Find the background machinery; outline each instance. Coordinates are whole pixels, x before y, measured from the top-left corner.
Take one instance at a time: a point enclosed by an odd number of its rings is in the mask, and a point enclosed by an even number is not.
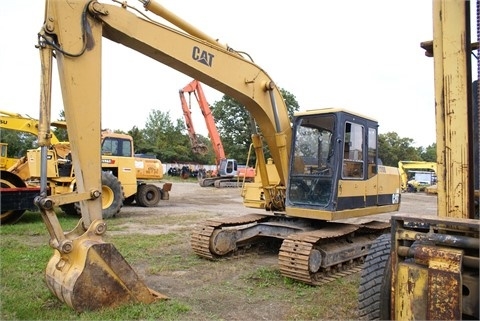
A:
[[[412,320],[476,320],[480,319],[479,286],[479,246],[480,242],[479,199],[479,94],[478,89],[474,90],[472,84],[472,51],[479,43],[471,43],[471,21],[470,6],[476,2],[470,1],[433,0],[433,40],[421,44],[429,58],[433,56],[434,66],[436,126],[437,136],[438,216],[423,216],[419,206],[419,215],[393,215],[391,235],[383,235],[372,245],[371,252],[366,259],[359,290],[359,306],[361,314],[371,319]],[[477,3],[477,23],[480,16],[479,0]],[[477,25],[477,37],[480,37],[480,27]],[[477,61],[477,71],[480,75],[480,68]]]
[[[416,192],[422,190],[424,190],[428,187],[435,184],[436,182],[437,165],[435,162],[417,161],[399,161],[398,164],[401,180],[402,191],[407,192]]]
[[[200,186],[205,187],[214,186],[218,188],[227,187],[241,187],[246,182],[252,182],[255,175],[255,170],[250,167],[239,165],[236,159],[226,158],[221,138],[216,126],[215,121],[200,82],[196,80],[192,80],[189,84],[179,91],[180,99],[183,112],[193,151],[204,154],[208,151],[208,147],[198,142],[194,128],[190,111],[191,105],[191,95],[193,93],[197,101],[205,121],[215,156],[216,167],[216,171],[209,175],[207,172],[200,172],[198,177]],[[185,93],[189,93],[189,104],[185,98]]]
[[[6,129],[7,130],[11,130],[23,133],[27,133],[33,136],[38,136],[38,120],[28,116],[10,112],[4,110],[0,110],[0,130]],[[1,169],[5,170],[16,164],[20,158],[7,157],[7,144],[2,143],[5,149],[2,153]],[[51,140],[52,144],[56,144],[60,143],[57,137],[52,133]],[[61,128],[65,126],[62,122],[52,122],[52,126]]]
[[[2,143],[2,150],[1,161],[2,165],[0,173],[0,197],[1,207],[0,224],[9,224],[17,222],[25,212],[27,210],[36,210],[33,200],[40,193],[40,176],[39,169],[40,163],[36,156],[36,150],[31,150],[27,151],[27,155],[17,158],[7,156],[7,143]],[[38,120],[27,116],[2,110],[0,113],[0,130],[10,130],[35,136],[38,136]],[[59,177],[59,163],[62,159],[66,161],[64,157],[69,153],[69,149],[68,144],[60,142],[52,131],[50,134],[52,144],[48,156],[48,171],[47,176],[54,180]],[[55,192],[57,184],[53,181],[49,186],[49,192]],[[61,122],[52,122],[51,125],[62,128],[66,125]]]
[[[129,135],[112,132],[108,130],[103,130],[101,138],[102,172],[102,182],[104,181],[102,188],[102,194],[103,202],[112,204],[119,200],[115,210],[117,212],[112,211],[112,216],[118,212],[123,204],[130,204],[135,201],[137,205],[145,207],[157,206],[160,200],[168,200],[172,184],[166,182],[161,185],[160,181],[163,177],[163,167],[161,161],[155,158],[147,158],[135,156],[133,138]],[[112,183],[118,180],[118,183],[112,184],[105,184],[107,181]],[[111,186],[110,189],[104,190],[106,186]],[[79,215],[81,212],[80,207],[78,209]],[[107,175],[104,180],[103,175]],[[109,194],[109,198],[104,196]]]
[[[163,177],[163,167],[160,161],[156,159],[134,157],[133,140],[129,135],[114,133],[110,131],[102,131],[102,218],[109,218],[118,214],[124,204],[129,204],[135,201],[139,205],[144,207],[157,205],[159,201],[168,199],[171,183],[166,183],[161,187],[159,182]],[[0,196],[2,204],[1,217],[1,224],[15,223],[27,210],[36,210],[33,201],[39,192],[41,174],[40,163],[40,149],[29,149],[26,156],[16,159],[7,157],[5,163],[6,168],[1,170],[1,191]],[[73,192],[76,188],[77,179],[73,171],[70,152],[70,144],[66,142],[60,142],[53,132],[51,132],[51,144],[48,149],[46,174],[48,186],[48,193],[55,195]],[[30,117],[4,111],[0,111],[0,128],[26,133],[38,136],[39,121]],[[80,210],[78,202],[59,205],[67,215],[80,215]],[[55,127],[66,128],[66,124],[60,120],[50,124]]]
[[[242,104],[252,115],[261,132],[251,136],[257,160],[256,171],[260,171],[266,213],[210,220],[200,225],[191,233],[192,251],[203,257],[214,259],[235,254],[254,246],[259,242],[280,244],[279,257],[282,274],[312,284],[319,284],[357,270],[370,246],[377,236],[389,231],[390,224],[366,218],[362,225],[336,220],[363,217],[372,214],[396,211],[400,205],[400,180],[397,168],[380,165],[378,158],[378,123],[372,119],[341,109],[319,109],[297,114],[292,124],[280,92],[268,75],[259,67],[233,49],[206,35],[153,1],[141,1],[147,10],[164,18],[182,30],[177,30],[139,15],[128,4],[108,5],[97,1],[73,0],[68,2],[47,0],[44,24],[39,34],[39,45],[42,67],[42,78],[39,137],[44,167],[49,138],[52,67],[54,57],[59,72],[74,171],[81,174],[77,179],[77,190],[73,193],[48,196],[45,184],[36,202],[50,236],[50,244],[55,251],[46,268],[46,283],[53,294],[77,311],[89,310],[131,302],[151,302],[159,298],[160,294],[147,287],[112,244],[102,240],[107,226],[101,215],[101,165],[91,159],[100,159],[100,148],[91,148],[101,145],[101,61],[102,37],[124,45],[224,93]],[[53,210],[54,205],[79,202],[82,217],[75,230],[64,232]],[[263,148],[264,141],[268,146],[279,179],[275,184],[269,179]]]

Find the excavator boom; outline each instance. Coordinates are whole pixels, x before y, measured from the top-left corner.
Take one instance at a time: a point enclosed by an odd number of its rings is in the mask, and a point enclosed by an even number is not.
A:
[[[35,162],[30,160],[35,158],[28,155],[35,155],[35,151],[27,151],[27,156],[23,156],[18,158],[7,157],[7,144],[2,143],[2,147],[0,181],[0,197],[1,209],[0,224],[9,224],[17,222],[25,212],[27,210],[35,210],[33,199],[39,194],[40,190],[37,183],[27,182],[32,180],[32,174],[35,168]],[[39,135],[39,121],[29,116],[2,110],[0,112],[0,129],[15,131],[21,133],[26,133],[35,136]],[[61,155],[62,157],[69,153],[68,144],[61,143],[49,126],[46,133],[55,149],[56,156]],[[65,123],[60,121],[49,123],[52,127],[65,128]],[[54,166],[49,166],[47,170],[47,176],[55,175],[57,171]],[[50,165],[57,161],[52,153]]]
[[[180,97],[187,127],[188,128],[193,150],[199,150],[207,147],[197,142],[189,109],[184,94],[188,93],[190,99],[192,94],[194,95],[205,121],[215,156],[216,170],[209,175],[204,171],[200,172],[198,177],[200,186],[205,187],[212,186],[219,187],[241,187],[244,183],[253,181],[255,174],[254,169],[247,166],[240,168],[235,159],[227,159],[221,138],[219,133],[211,110],[204,93],[202,86],[198,80],[193,80],[186,86],[180,90]]]
[[[185,102],[184,94],[187,93],[191,96],[192,93],[195,97],[205,120],[206,125],[213,148],[215,155],[217,167],[220,161],[226,157],[222,142],[221,141],[211,110],[205,96],[202,86],[198,80],[193,80],[186,86],[180,90],[180,95],[182,102],[182,106],[186,105]],[[193,128],[193,125],[190,117],[185,116],[186,120],[187,126]],[[184,113],[185,114],[185,107],[183,107]]]
[[[39,44],[42,67],[42,83],[39,134],[39,144],[42,149],[42,158],[50,144],[49,130],[53,57],[58,67],[74,171],[77,179],[77,193],[68,196],[68,200],[79,202],[83,217],[74,231],[64,232],[53,210],[54,205],[62,202],[62,196],[47,196],[46,184],[42,185],[41,195],[35,200],[50,236],[54,254],[47,267],[47,284],[52,292],[63,301],[76,310],[96,309],[100,306],[113,306],[131,301],[150,302],[160,297],[136,278],[131,283],[133,271],[114,247],[103,242],[102,238],[107,226],[102,220],[101,185],[101,162],[90,161],[101,158],[100,149],[91,146],[100,146],[101,128],[101,59],[102,37],[124,45],[205,83],[212,87],[229,95],[245,105],[264,128],[265,137],[277,166],[284,185],[287,175],[289,147],[286,142],[291,140],[291,130],[286,108],[280,93],[266,73],[254,64],[234,52],[228,51],[221,46],[140,17],[130,11],[128,6],[113,6],[94,1],[73,1],[67,2],[47,0],[44,24],[39,34]],[[229,73],[232,63],[236,64],[242,76],[231,77]],[[99,277],[94,287],[88,287],[88,281],[93,274]],[[125,268],[115,269],[108,265],[112,258]],[[104,296],[97,292],[101,289],[111,295]],[[89,139],[80,139],[85,133],[89,133]],[[99,296],[101,300],[89,300],[89,298]],[[147,2],[146,8],[153,6],[153,2]],[[76,256],[83,252],[82,260]],[[178,23],[182,20],[173,16]]]
[[[189,95],[189,102],[188,104],[184,94],[185,90],[184,89],[179,91],[179,95],[187,129],[189,137],[193,152],[198,154],[205,155],[208,151],[208,147],[204,144],[199,142],[194,126],[190,111],[191,101],[190,102],[191,95]]]
[[[425,170],[431,172],[436,175],[437,173],[437,162],[415,161],[399,161],[398,166],[400,174],[402,186],[402,191],[407,191],[409,186],[408,187],[409,177],[409,171],[414,170]],[[432,183],[430,180],[430,184]]]

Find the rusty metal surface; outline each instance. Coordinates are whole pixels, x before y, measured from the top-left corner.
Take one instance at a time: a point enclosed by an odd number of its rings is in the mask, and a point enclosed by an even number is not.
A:
[[[214,226],[200,225],[195,227],[190,236],[190,241],[191,247],[194,252],[201,257],[213,260],[214,258],[210,250],[209,243],[210,245],[210,238],[215,229]]]
[[[337,264],[312,270],[311,260],[312,256],[316,251],[323,252],[316,249],[311,243],[296,240],[287,239],[282,244],[278,257],[279,267],[282,275],[312,285],[319,285],[330,282],[336,279],[350,274],[359,272],[361,270],[362,258],[352,258]],[[328,253],[322,253],[322,256],[328,255]]]
[[[113,245],[109,243],[95,242],[85,240],[74,244],[74,250],[68,255],[60,255],[57,250],[48,263],[46,271],[46,283],[50,290],[62,301],[78,312],[95,310],[107,307],[115,307],[127,303],[133,302],[150,303],[158,299],[163,299],[167,297],[148,288]]]
[[[393,216],[392,223],[395,241],[392,259],[393,277],[392,281],[393,299],[392,303],[395,308],[395,319],[407,320],[412,319],[439,320],[458,320],[465,317],[478,319],[479,315],[478,289],[479,245],[479,222],[474,220],[447,218],[429,217]]]
[[[462,317],[462,288],[461,271],[462,251],[457,249],[438,248],[438,247],[426,245],[416,245],[413,250],[414,261],[407,261],[399,263],[395,271],[394,286],[396,297],[394,304],[395,308],[396,319],[410,319],[413,317],[428,320],[460,320]]]
[[[448,217],[444,217],[440,218],[439,216],[431,215],[406,214],[405,214],[392,214],[392,219],[399,221],[412,221],[431,224],[439,224],[459,226],[467,227],[477,231],[477,233],[480,229],[480,220],[474,219],[467,219]]]

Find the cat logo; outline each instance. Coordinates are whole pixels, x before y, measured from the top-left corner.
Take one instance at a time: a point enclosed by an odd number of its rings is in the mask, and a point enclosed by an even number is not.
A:
[[[201,50],[199,47],[195,46],[193,48],[192,54],[192,58],[197,61],[207,66],[211,67],[213,62],[214,55],[204,50]]]

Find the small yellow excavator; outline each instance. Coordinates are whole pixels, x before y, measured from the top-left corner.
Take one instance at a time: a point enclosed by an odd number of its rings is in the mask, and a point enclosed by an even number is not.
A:
[[[436,179],[437,165],[435,162],[419,161],[399,161],[398,166],[401,178],[402,192],[414,192],[425,189],[430,186],[436,183]],[[420,175],[411,175],[412,171],[414,173],[419,173]],[[418,179],[420,178],[414,176],[424,177],[422,179]],[[422,172],[417,172],[418,169]]]

